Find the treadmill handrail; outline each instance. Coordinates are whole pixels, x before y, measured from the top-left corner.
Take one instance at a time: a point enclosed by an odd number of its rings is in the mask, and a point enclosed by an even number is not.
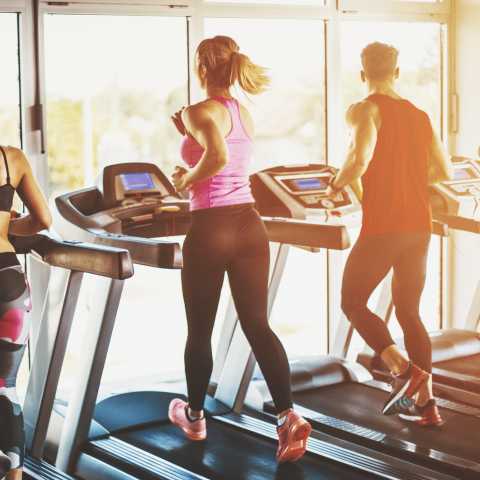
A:
[[[447,224],[435,219],[432,222],[432,233],[435,235],[442,237],[448,237],[450,234],[449,230],[449,226]]]
[[[175,241],[154,239],[108,232],[104,230],[95,228],[88,228],[87,230],[94,238],[96,244],[107,245],[125,249],[129,251],[132,257],[134,263],[158,268],[171,269],[183,268],[183,260],[182,251],[179,243]]]
[[[269,241],[292,245],[306,246],[313,248],[324,248],[338,250],[343,250],[350,247],[350,239],[346,225],[340,224],[318,223],[302,220],[279,217],[261,217],[267,230]]]
[[[121,221],[107,215],[103,218],[98,216],[94,219],[87,214],[83,213],[77,208],[72,200],[78,197],[99,194],[97,187],[90,187],[61,195],[55,199],[57,208],[63,217],[69,222],[85,231],[92,236],[92,240],[97,244],[101,244],[128,250],[134,263],[159,268],[173,269],[182,268],[182,257],[181,248],[178,242],[166,240],[160,240],[134,236],[129,236],[113,232],[119,230]]]
[[[104,226],[99,224],[99,223],[80,211],[72,201],[73,198],[93,192],[98,191],[97,187],[89,187],[67,193],[66,193],[55,198],[55,203],[62,216],[75,225],[83,229],[94,228],[100,228]]]
[[[44,231],[35,235],[27,237],[12,236],[10,238],[18,254],[30,253],[48,265],[75,271],[122,280],[132,277],[134,272],[132,260],[128,250],[109,246],[97,245],[91,243],[56,239],[50,232]]]
[[[435,213],[434,216],[435,220],[443,223],[453,230],[457,230],[479,234],[480,232],[480,220],[448,214],[439,213]]]

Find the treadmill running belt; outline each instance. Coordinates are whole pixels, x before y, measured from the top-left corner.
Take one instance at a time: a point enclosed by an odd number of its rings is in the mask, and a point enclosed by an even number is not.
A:
[[[208,438],[206,442],[192,442],[184,438],[177,428],[169,424],[156,425],[120,434],[116,437],[196,473],[213,480],[330,480],[335,479],[350,480],[379,478],[374,476],[334,462],[326,459],[313,460],[308,454],[298,463],[278,465],[275,458],[276,443],[255,435],[239,431],[217,421],[211,419],[208,423]]]
[[[441,413],[447,423],[439,429],[423,428],[394,416],[385,416],[380,413],[388,394],[385,392],[367,385],[355,383],[344,383],[339,385],[294,393],[294,403],[323,414],[390,435],[397,439],[411,442],[428,449],[436,450],[476,462],[480,462],[480,418],[456,413],[447,409],[442,409]]]
[[[454,359],[442,362],[435,363],[434,367],[446,370],[473,377],[480,378],[480,354]]]

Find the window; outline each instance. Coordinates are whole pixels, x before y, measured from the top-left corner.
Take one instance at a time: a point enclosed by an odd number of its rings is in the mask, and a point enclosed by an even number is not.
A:
[[[45,19],[45,36],[48,158],[52,195],[91,184],[104,166],[113,163],[144,161],[155,162],[165,171],[170,172],[177,160],[180,138],[170,121],[170,114],[187,103],[187,54],[186,19],[181,17],[173,18],[160,17],[83,15],[48,15]]]
[[[83,15],[47,15],[45,19],[45,41],[47,112],[47,145],[52,199],[63,192],[93,185],[98,174],[109,164],[124,162],[155,162],[168,175],[179,160],[180,136],[171,122],[170,115],[187,103],[187,23],[184,17]],[[179,272],[135,266],[135,276],[126,282],[119,310],[104,377],[107,383],[152,375],[158,379],[167,378],[174,370],[176,375],[183,370],[182,361],[186,327]],[[95,292],[103,280],[86,276],[62,378],[62,391],[68,391],[75,383],[73,372],[81,357],[82,329],[87,328],[89,311],[95,299]],[[53,298],[50,305],[52,318],[58,318],[59,299]],[[76,232],[70,227],[59,228],[66,238],[75,238]],[[53,271],[57,278],[61,285],[61,272]],[[57,218],[57,227],[66,223]]]
[[[0,145],[8,145],[20,147],[21,143],[20,137],[21,133],[20,124],[21,118],[20,114],[19,55],[18,32],[18,14],[14,13],[0,13],[0,57],[2,60],[2,74],[0,93],[0,122],[1,128],[0,141]]]
[[[325,250],[315,253],[296,247],[291,247],[285,269],[271,315],[271,324],[274,330],[279,336],[290,358],[326,353],[328,348],[327,322],[328,323],[326,275],[327,267]]]
[[[257,97],[246,98],[239,92],[238,97],[252,113],[256,126],[255,158],[253,169],[257,171],[273,165],[323,161],[325,145],[324,90],[324,43],[323,22],[314,20],[244,19],[207,18],[205,22],[205,37],[223,34],[230,36],[236,40],[241,50],[251,57],[252,61],[270,69],[272,83],[269,91]]]
[[[310,163],[323,163],[325,158],[324,75],[324,25],[322,21],[314,20],[242,19],[208,18],[205,22],[205,37],[223,34],[230,36],[236,40],[241,50],[251,57],[252,61],[269,68],[272,82],[269,91],[257,97],[246,98],[239,91],[237,96],[251,112],[254,118],[256,131],[255,156],[252,169],[256,171],[276,165]],[[317,354],[326,348],[326,336],[322,334],[322,324],[327,316],[323,300],[326,296],[325,276],[326,266],[324,253],[315,254],[291,247],[285,271],[272,314],[272,325],[280,336],[290,356]],[[291,298],[298,298],[298,302],[292,302]],[[310,278],[315,278],[316,282],[309,282]]]

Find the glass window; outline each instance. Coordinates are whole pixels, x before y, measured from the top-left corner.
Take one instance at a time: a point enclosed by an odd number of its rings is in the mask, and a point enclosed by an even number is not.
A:
[[[290,359],[291,358],[326,353],[328,348],[327,324],[328,322],[326,276],[327,268],[326,255],[325,251],[313,252],[298,247],[290,247],[285,270],[281,280],[271,316],[270,322],[274,330],[280,337]],[[272,264],[274,258],[272,254]]]
[[[240,91],[237,96],[251,112],[254,118],[256,131],[255,146],[255,157],[252,169],[256,171],[275,165],[324,162],[325,135],[324,96],[324,23],[317,20],[240,19],[208,18],[205,22],[205,36],[228,35],[235,39],[243,52],[250,56],[253,61],[269,69],[272,81],[269,91],[257,97],[246,98]],[[326,351],[326,336],[322,334],[326,318],[326,263],[324,253],[313,254],[297,248],[291,248],[286,267],[272,313],[272,325],[283,341],[290,356],[317,354]],[[292,302],[291,298],[296,298],[299,302]],[[308,280],[313,277],[314,283]]]
[[[269,69],[272,81],[269,91],[257,97],[246,98],[240,91],[237,96],[251,112],[254,118],[256,131],[256,151],[253,169],[257,171],[273,165],[285,164],[322,162],[324,158],[325,121],[324,114],[324,35],[323,22],[315,20],[243,19],[207,18],[205,22],[205,36],[228,35],[235,39],[243,52],[250,56],[253,61]]]
[[[47,15],[45,19],[45,43],[48,159],[52,200],[61,193],[93,185],[98,174],[108,164],[124,162],[155,162],[168,176],[179,161],[180,136],[171,122],[170,115],[187,103],[187,23],[184,17],[81,15]],[[158,380],[181,376],[186,324],[178,271],[160,270],[135,265],[135,277],[126,281],[104,377],[104,382],[124,384],[128,380],[154,376]],[[82,330],[88,327],[88,316],[94,302],[96,288],[105,288],[101,279],[86,276],[62,378],[62,390],[69,391],[75,381],[73,374],[82,356]],[[66,238],[75,238],[76,232],[57,216],[56,225]],[[60,298],[51,298],[50,310],[53,319],[58,317]],[[62,285],[63,272],[54,271]]]
[[[83,15],[47,15],[45,19],[45,37],[48,159],[52,195],[91,184],[104,166],[113,163],[143,161],[154,162],[169,173],[177,160],[180,138],[170,121],[170,114],[187,103],[187,52],[186,19],[162,17]]]
[[[0,13],[0,58],[2,59],[1,76],[0,101],[0,122],[1,128],[0,145],[10,145],[20,147],[20,114],[19,55],[18,32],[18,15],[15,13]]]

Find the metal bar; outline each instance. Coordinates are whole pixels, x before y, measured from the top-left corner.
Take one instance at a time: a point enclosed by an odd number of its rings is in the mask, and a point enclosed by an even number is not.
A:
[[[102,302],[97,302],[99,311],[92,314],[91,325],[85,338],[84,361],[79,372],[76,390],[72,393],[65,420],[56,461],[56,466],[61,470],[67,472],[73,471],[81,447],[87,440],[108,351],[123,287],[123,280],[109,280],[109,289],[97,288],[98,295],[106,295],[106,300]]]
[[[250,346],[242,330],[237,317],[235,320],[235,330],[232,338],[223,370],[219,380],[215,396],[216,399],[236,411],[241,411],[254,369],[256,361]],[[268,318],[270,316],[285,268],[289,250],[289,245],[281,244],[277,252],[270,280],[269,286],[267,312]]]
[[[211,377],[211,384],[216,384],[221,376],[228,354],[228,353],[238,320],[237,314],[233,299],[231,296],[229,302],[226,312],[220,335]]]
[[[27,448],[30,452],[31,456],[38,459],[42,458],[46,436],[63,363],[83,277],[83,272],[71,271],[69,275],[61,313],[53,345],[49,338],[51,332],[48,324],[49,318],[47,309],[43,312],[40,331],[37,343],[24,406],[24,416]]]

